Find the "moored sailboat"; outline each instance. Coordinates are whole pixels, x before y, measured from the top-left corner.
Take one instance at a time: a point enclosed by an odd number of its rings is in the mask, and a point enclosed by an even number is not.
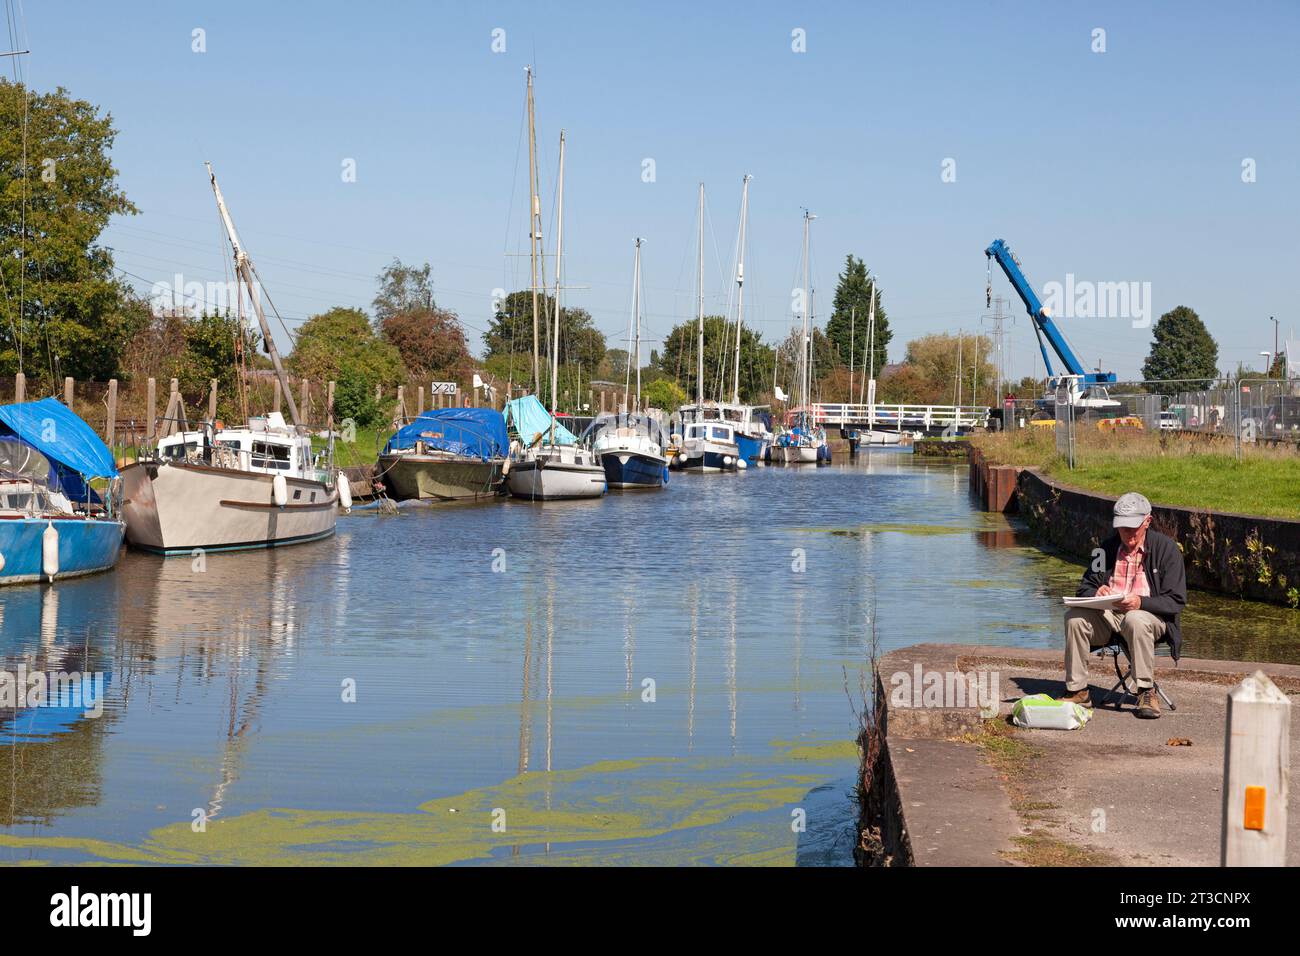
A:
[[[202,550],[234,550],[280,546],[318,540],[334,534],[338,506],[349,502],[348,493],[333,466],[333,435],[331,430],[327,447],[318,451],[299,418],[296,402],[259,299],[255,268],[239,240],[210,164],[209,178],[232,251],[240,286],[249,296],[292,419],[289,425],[278,412],[252,419],[242,428],[219,428],[215,422],[170,435],[141,450],[136,461],[122,468],[127,541],[134,546],[166,555]]]
[[[0,585],[57,580],[111,569],[118,560],[125,527],[120,515],[121,481],[111,452],[85,422],[57,400],[50,399],[0,406]],[[107,481],[102,496],[90,483],[97,478]]]
[[[378,459],[378,472],[396,500],[471,500],[497,497],[509,460],[509,440],[504,417],[494,409],[459,407],[426,411],[399,429],[390,437]]]

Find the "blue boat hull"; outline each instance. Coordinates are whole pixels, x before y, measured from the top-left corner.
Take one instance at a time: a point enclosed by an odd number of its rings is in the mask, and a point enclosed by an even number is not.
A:
[[[107,570],[115,566],[122,546],[125,527],[122,521],[66,519],[0,519],[0,553],[5,561],[0,573],[0,585],[48,580],[43,572],[43,536],[47,525],[53,525],[59,536],[57,580]]]
[[[741,458],[750,462],[758,462],[763,459],[764,443],[762,439],[736,432],[735,437]]]
[[[608,452],[601,455],[600,460],[604,470],[608,487],[629,489],[658,488],[664,485],[667,466],[666,462],[656,459],[628,453],[622,455],[627,461],[620,460],[620,454],[616,452]]]

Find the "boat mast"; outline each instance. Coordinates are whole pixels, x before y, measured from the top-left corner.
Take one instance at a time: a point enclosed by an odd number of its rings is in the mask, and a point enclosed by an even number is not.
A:
[[[555,313],[552,343],[551,394],[551,413],[553,419],[557,409],[558,377],[558,345],[560,329],[560,305],[562,265],[563,213],[564,190],[565,132],[561,129],[559,151],[559,168],[557,190],[557,236],[554,307]]]
[[[698,229],[698,259],[697,282],[698,328],[697,404],[701,421],[703,417],[704,389],[704,302],[703,281],[704,259],[704,185],[701,181],[699,185]]]
[[[527,101],[529,144],[530,206],[530,245],[533,339],[532,370],[534,395],[540,392],[538,255],[538,243],[541,237],[540,200],[538,193],[534,109],[533,76],[530,66],[526,68],[527,82]]]
[[[205,163],[221,217],[232,246],[235,267],[249,294],[267,350],[270,356],[296,431],[302,427],[296,402],[269,326],[256,291],[253,268],[250,259],[240,243],[232,220],[223,198],[211,163]]]
[[[735,348],[732,404],[740,404],[739,389],[740,349],[743,322],[743,304],[744,260],[746,235],[748,186],[752,177],[747,174],[743,178],[741,212],[737,261],[737,273],[736,278],[738,297],[737,327]]]
[[[809,287],[809,227],[813,221],[813,214],[805,209],[803,213],[803,337],[801,342],[800,361],[800,397],[803,408],[803,414],[807,419],[807,403],[809,403],[809,301],[811,294]]]
[[[641,314],[640,291],[641,285],[640,252],[642,239],[638,237],[635,244],[634,291],[635,350],[636,376],[636,409],[640,411],[641,397],[640,339],[641,325]]]

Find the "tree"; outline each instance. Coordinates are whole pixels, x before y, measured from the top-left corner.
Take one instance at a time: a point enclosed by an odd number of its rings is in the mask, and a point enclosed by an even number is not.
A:
[[[776,351],[777,373],[777,382],[792,401],[803,401],[796,391],[800,387],[799,377],[802,328],[792,330]],[[814,327],[811,332],[811,363],[808,379],[813,393],[810,399],[815,402],[819,400],[820,380],[832,374],[836,366],[835,348],[821,329]]]
[[[521,290],[511,293],[499,303],[484,338],[488,357],[511,354],[528,356],[522,378],[530,376],[533,339],[532,291]],[[596,329],[591,314],[584,309],[565,307],[561,309],[560,324],[561,364],[579,365],[589,378],[598,369],[606,353],[605,337]],[[554,297],[538,293],[540,359],[544,365],[550,353],[550,344],[554,318]]]
[[[930,334],[908,343],[904,369],[889,378],[889,401],[929,404],[955,404],[959,394],[961,405],[980,404],[979,398],[986,404],[998,404],[992,390],[995,384],[996,371],[990,359],[993,344],[986,335]],[[958,376],[957,362],[959,351],[961,356],[960,383]],[[908,393],[900,395],[905,386]]]
[[[324,313],[312,317],[299,329],[294,350],[289,357],[289,366],[295,374],[319,381],[364,381],[372,391],[376,384],[392,387],[406,378],[399,351],[375,333],[366,314],[359,309],[336,307]]]
[[[1160,317],[1153,328],[1153,343],[1143,366],[1143,375],[1153,390],[1165,394],[1208,388],[1218,376],[1218,346],[1195,311],[1188,307],[1180,305]]]
[[[846,259],[844,271],[840,274],[833,302],[833,311],[826,327],[826,335],[834,347],[836,356],[843,365],[871,367],[871,357],[867,355],[867,363],[863,361],[868,340],[872,279],[862,260],[850,254]],[[875,332],[872,344],[874,367],[877,372],[887,364],[887,350],[892,334],[882,302],[882,292],[877,282],[875,288]]]
[[[728,402],[732,397],[735,339],[734,328],[722,316],[712,315],[704,318],[704,394],[706,399],[715,399],[720,395]],[[674,327],[668,334],[661,349],[655,350],[653,367],[678,383],[692,400],[695,396],[698,373],[698,320],[689,320]],[[759,334],[749,327],[743,327],[740,339],[740,397],[743,402],[752,402],[770,387],[773,356],[772,349],[763,343]]]
[[[407,266],[396,257],[378,276],[379,290],[373,302],[376,323],[382,327],[387,320],[402,313],[420,311],[428,312],[435,309],[432,286],[431,267],[427,262],[421,267]]]
[[[643,387],[643,398],[649,406],[670,412],[675,411],[689,400],[687,393],[676,382],[664,376]]]
[[[11,374],[22,364],[27,372],[105,380],[117,372],[120,356],[131,331],[132,310],[119,308],[128,291],[115,279],[112,252],[97,243],[111,216],[137,213],[117,183],[117,172],[108,157],[116,135],[111,118],[86,101],[73,99],[62,86],[52,93],[34,94],[24,85],[0,79],[0,202],[5,210],[0,222],[0,284],[8,298],[5,321],[0,321],[0,373]]]
[[[473,364],[459,317],[454,312],[434,307],[409,309],[391,314],[381,324],[383,338],[397,349],[405,366],[411,374],[421,379],[435,376],[442,379],[459,381],[469,377]]]

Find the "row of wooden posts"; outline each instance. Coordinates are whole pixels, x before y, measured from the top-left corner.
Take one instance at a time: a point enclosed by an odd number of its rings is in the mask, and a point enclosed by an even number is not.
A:
[[[176,377],[170,380],[168,401],[161,420],[157,416],[157,379],[150,376],[146,382],[146,413],[143,437],[151,442],[161,434],[168,435],[180,430],[186,419]],[[430,387],[430,408],[450,407],[462,399],[468,407],[476,407],[477,389],[449,393]],[[106,442],[112,445],[117,428],[118,379],[109,380],[106,400],[107,412],[104,433]],[[307,420],[311,396],[309,380],[302,379],[298,406],[301,419]],[[215,421],[217,413],[218,379],[211,379],[208,397],[208,420]],[[398,385],[396,395],[397,403],[394,422],[409,420],[405,402],[405,386]],[[333,409],[335,381],[328,381],[326,398],[327,428],[332,428],[334,423]],[[26,377],[20,372],[15,375],[15,403],[26,401]],[[72,408],[75,391],[75,379],[70,376],[64,378],[63,402]],[[282,390],[280,379],[272,379],[273,389],[272,411],[280,413],[282,404]],[[425,386],[417,386],[416,418],[425,411]],[[608,412],[610,391],[602,390],[598,393],[601,414]],[[383,401],[383,386],[376,384],[374,400],[378,403]],[[597,392],[588,390],[588,405],[593,405]]]

